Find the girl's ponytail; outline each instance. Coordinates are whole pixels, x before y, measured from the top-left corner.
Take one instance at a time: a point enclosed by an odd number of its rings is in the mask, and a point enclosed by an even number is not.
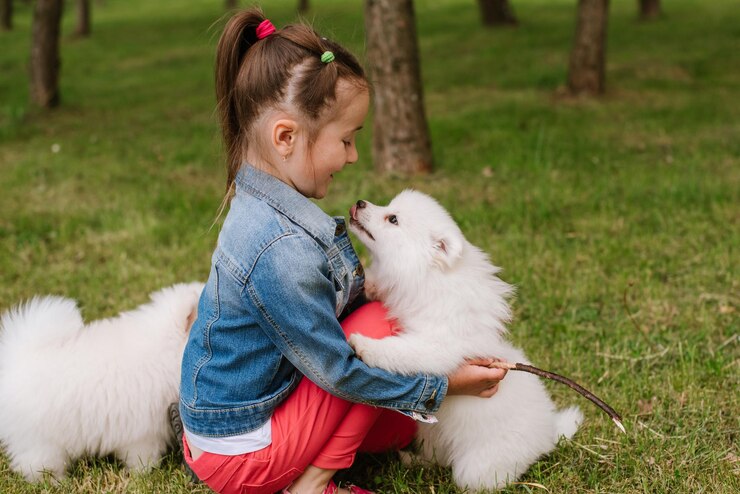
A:
[[[235,88],[242,63],[247,52],[258,40],[256,29],[265,19],[264,15],[257,7],[236,13],[228,22],[220,38],[217,50],[215,68],[215,85],[218,111],[220,116],[224,143],[226,149],[228,166],[227,189],[228,194],[241,162],[240,130],[241,126],[238,104],[235,100]]]

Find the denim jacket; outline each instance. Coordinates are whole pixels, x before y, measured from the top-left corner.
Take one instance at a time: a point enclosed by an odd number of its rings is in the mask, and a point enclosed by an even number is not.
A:
[[[213,254],[210,274],[199,302],[198,316],[191,329],[182,364],[180,410],[187,431],[206,437],[222,437],[246,433],[263,425],[304,376],[334,395],[350,401],[394,409],[416,418],[436,411],[447,390],[447,378],[440,376],[403,376],[367,366],[357,358],[345,338],[337,317],[361,291],[364,280],[362,268],[351,244],[342,217],[332,218],[294,189],[272,176],[245,164],[236,176],[236,191]]]

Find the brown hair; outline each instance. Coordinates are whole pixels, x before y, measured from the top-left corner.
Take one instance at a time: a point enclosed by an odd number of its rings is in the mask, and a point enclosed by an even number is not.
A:
[[[227,152],[227,195],[231,187],[250,141],[254,142],[252,128],[257,118],[264,110],[286,104],[293,110],[297,110],[310,126],[316,129],[325,111],[336,98],[336,86],[339,79],[346,79],[365,87],[369,86],[363,70],[355,57],[337,43],[321,37],[309,26],[302,24],[290,24],[262,39],[257,38],[256,29],[265,18],[260,8],[252,8],[236,13],[227,23],[218,43],[215,72],[217,101],[225,147]],[[326,50],[334,53],[334,62],[321,63],[321,56]]]

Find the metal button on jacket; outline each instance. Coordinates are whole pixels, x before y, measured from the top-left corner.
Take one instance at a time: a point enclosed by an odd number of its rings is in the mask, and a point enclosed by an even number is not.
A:
[[[428,410],[432,410],[436,404],[436,400],[435,399],[437,394],[437,390],[434,390],[431,395],[430,398],[425,401],[425,406]]]

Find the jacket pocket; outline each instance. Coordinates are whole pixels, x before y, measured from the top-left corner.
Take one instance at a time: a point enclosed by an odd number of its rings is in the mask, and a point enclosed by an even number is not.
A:
[[[341,256],[337,255],[332,258],[330,265],[331,267],[331,274],[336,296],[335,309],[335,313],[338,317],[341,313],[346,303],[346,297],[350,287],[347,283],[347,271],[342,261]]]

